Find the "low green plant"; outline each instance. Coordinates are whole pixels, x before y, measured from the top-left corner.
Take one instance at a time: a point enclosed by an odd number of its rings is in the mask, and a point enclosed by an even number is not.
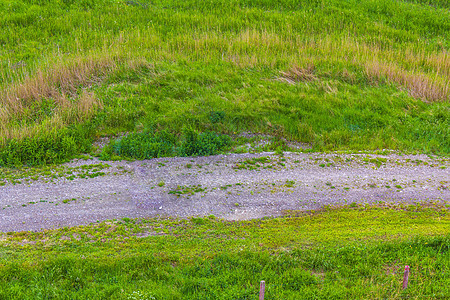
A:
[[[62,200],[62,203],[66,204],[71,202],[76,201],[76,198],[72,198],[70,199],[66,199]]]
[[[101,159],[107,159],[112,155],[116,155],[129,158],[140,159],[148,159],[157,157],[172,156],[176,150],[174,149],[176,140],[175,135],[165,131],[161,132],[154,132],[150,130],[147,130],[143,132],[132,133],[121,138],[111,141],[110,144],[103,149],[101,155]]]
[[[111,141],[102,151],[100,158],[105,160],[110,158],[111,156],[116,155],[126,158],[141,159],[148,159],[157,157],[174,156],[201,156],[217,154],[226,149],[231,145],[231,138],[226,135],[218,134],[211,132],[198,132],[190,127],[183,130],[183,134],[180,136],[164,131],[160,132],[149,129],[142,132],[131,133],[124,137]]]
[[[211,132],[203,132],[199,133],[190,127],[186,127],[183,131],[183,137],[180,148],[179,153],[183,156],[203,156],[217,154],[231,145],[231,138],[226,135],[219,135],[215,133]]]
[[[168,194],[172,194],[177,196],[178,197],[182,196],[183,195],[194,195],[197,193],[205,192],[207,189],[206,187],[202,187],[202,185],[189,185],[187,186],[177,186],[177,188],[168,192]]]
[[[286,180],[286,183],[283,185],[286,187],[294,187],[295,185],[295,181],[293,180]]]
[[[36,181],[53,182],[60,179],[74,180],[76,178],[82,179],[93,178],[100,176],[103,176],[110,172],[111,165],[103,163],[99,163],[97,164],[89,164],[72,167],[61,165],[49,165],[37,167],[0,168],[0,185],[4,185],[7,183],[15,184],[26,183],[28,184]],[[118,172],[114,172],[113,175],[123,174],[129,172],[123,168],[118,167]]]
[[[209,119],[213,124],[221,122],[225,118],[226,114],[224,111],[212,111],[210,114]]]

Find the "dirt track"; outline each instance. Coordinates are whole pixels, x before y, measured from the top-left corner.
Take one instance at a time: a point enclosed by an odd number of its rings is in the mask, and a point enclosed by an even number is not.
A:
[[[130,162],[103,162],[111,166],[103,169],[104,175],[91,178],[77,178],[77,170],[86,165],[100,163],[95,160],[79,160],[64,166],[75,170],[72,177],[60,176],[51,182],[47,174],[42,174],[32,180],[22,179],[20,184],[7,183],[0,187],[0,231],[38,230],[64,226],[72,226],[110,219],[148,217],[159,215],[181,217],[211,215],[231,220],[238,220],[281,215],[287,210],[305,210],[316,209],[325,205],[338,205],[354,203],[393,202],[402,203],[427,202],[431,201],[450,202],[449,184],[450,180],[449,162],[447,158],[432,158],[422,155],[415,156],[350,154],[316,154],[286,153],[283,157],[271,153],[254,154],[235,154],[193,158],[167,158]]]

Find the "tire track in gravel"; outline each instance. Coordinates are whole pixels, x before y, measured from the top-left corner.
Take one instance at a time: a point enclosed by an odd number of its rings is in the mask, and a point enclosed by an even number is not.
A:
[[[388,155],[358,154],[286,153],[282,156],[271,153],[254,154],[236,154],[189,158],[162,158],[143,161],[125,162],[108,162],[103,175],[83,178],[70,178],[62,176],[50,181],[47,174],[42,174],[32,180],[23,177],[16,185],[3,178],[4,185],[0,187],[0,231],[40,230],[65,226],[75,226],[110,219],[164,216],[181,217],[213,215],[230,220],[239,220],[282,215],[289,210],[309,210],[318,209],[326,205],[341,205],[354,203],[392,203],[441,202],[445,204],[450,202],[449,180],[449,158],[433,158],[423,155]],[[68,169],[99,163],[96,159],[75,161],[65,165]]]

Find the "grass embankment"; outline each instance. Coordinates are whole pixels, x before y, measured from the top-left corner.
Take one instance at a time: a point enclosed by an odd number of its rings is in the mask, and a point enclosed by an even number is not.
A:
[[[252,299],[257,297],[260,280],[266,280],[266,299],[391,299],[444,299],[450,292],[450,240],[449,231],[450,221],[448,208],[416,206],[402,207],[364,207],[333,209],[278,218],[238,222],[228,222],[211,217],[186,220],[161,219],[123,220],[100,223],[88,226],[36,232],[9,233],[1,235],[0,274],[0,296],[4,299],[211,299]],[[408,290],[401,290],[404,265],[412,267]]]
[[[126,1],[21,1],[0,1],[0,41],[2,45],[0,56],[0,86],[2,90],[0,114],[0,165],[36,164],[60,161],[89,150],[93,137],[148,128],[165,129],[177,135],[186,124],[200,131],[212,131],[229,134],[246,130],[265,133],[313,144],[314,150],[345,149],[394,149],[449,154],[449,126],[450,65],[449,48],[450,14],[447,1],[339,1],[293,1],[289,0],[267,1]]]

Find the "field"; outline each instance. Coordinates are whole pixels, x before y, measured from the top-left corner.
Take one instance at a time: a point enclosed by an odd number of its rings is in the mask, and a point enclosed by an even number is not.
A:
[[[95,160],[95,166],[107,166],[99,160],[138,160],[172,156],[190,157],[229,153],[272,151],[284,167],[283,152],[363,153],[382,155],[427,154],[431,160],[442,161],[437,174],[446,174],[450,143],[450,3],[446,0],[156,0],[152,1],[92,0],[0,0],[0,202],[3,188],[23,183],[15,175],[38,181],[38,174],[53,174],[56,180],[79,180],[73,170],[83,170],[83,178],[101,176],[82,166],[70,168],[60,165],[75,158]],[[212,216],[186,218],[120,218],[89,225],[38,231],[0,233],[0,299],[257,299],[260,280],[266,280],[266,299],[445,299],[450,293],[450,227],[447,178],[434,178],[444,201],[426,204],[422,198],[414,205],[381,203],[374,205],[355,204],[338,208],[325,207],[317,211],[285,211],[283,217],[231,222]],[[410,286],[404,291],[401,286],[404,265],[411,266]],[[369,164],[376,170],[390,159],[383,157]],[[174,186],[173,192],[179,196],[193,191]],[[240,170],[263,162],[249,160]],[[326,160],[320,167],[332,171],[332,163]],[[291,178],[282,184],[288,189],[297,179]],[[183,172],[199,167],[189,161]],[[200,189],[193,182],[189,189]]]

